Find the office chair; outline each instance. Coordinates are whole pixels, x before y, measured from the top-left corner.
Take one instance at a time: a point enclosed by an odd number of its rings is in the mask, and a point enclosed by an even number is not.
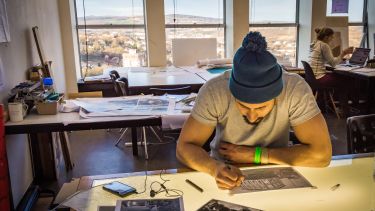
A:
[[[118,72],[119,71],[113,70],[112,70],[108,73],[110,74],[114,74],[116,78],[120,78],[120,76]]]
[[[119,96],[128,96],[129,92],[128,83],[128,79],[125,77],[120,77],[115,80],[115,84],[114,86],[118,88],[114,90],[117,90],[116,95]],[[147,145],[148,145],[147,141],[146,132],[146,128],[152,131],[158,139],[162,142],[162,140],[161,139],[153,128],[153,127],[148,126],[144,126],[142,127],[141,128],[141,137],[140,141],[138,141],[137,145],[142,145],[144,146],[145,154],[145,159],[148,159],[148,150]],[[117,141],[116,140],[115,146],[119,146],[118,145],[126,134],[129,129],[130,128],[123,128],[120,130],[121,134]],[[132,142],[126,142],[125,144],[124,142],[124,146],[132,146]],[[115,74],[111,73],[111,78],[115,78]]]
[[[128,79],[125,77],[120,77],[116,79],[115,80],[114,89],[116,93],[116,96],[128,96],[129,91],[128,88]],[[117,140],[115,144],[115,146],[117,146],[125,135],[129,128],[121,128],[120,131],[121,135],[120,136]],[[110,73],[111,78],[113,81],[116,76],[116,73]]]
[[[119,73],[115,70],[111,70],[113,71],[110,71],[109,75],[111,79],[113,86],[114,91],[117,97],[118,96],[122,96],[121,91],[120,92],[119,87],[116,81],[119,77],[120,79],[120,77]]]
[[[126,77],[121,77],[116,79],[116,83],[118,87],[119,92],[120,90],[119,96],[128,96],[129,94],[129,87],[128,89],[129,85],[128,80]]]
[[[192,89],[191,86],[183,86],[185,87],[169,88],[149,88],[149,93],[155,95],[155,96],[170,95],[185,95],[190,94]],[[163,142],[163,138],[167,138],[172,140],[176,139],[172,136],[178,135],[181,131],[181,129],[168,129],[158,128],[158,130],[161,134],[160,136],[154,128],[155,127],[149,127],[149,128],[157,138],[160,142]]]
[[[322,93],[323,101],[324,105],[324,109],[328,108],[332,110],[333,110],[339,120],[340,118],[339,112],[334,101],[332,92],[333,88],[332,87],[328,87],[321,84],[319,82],[315,77],[315,76],[311,67],[306,61],[301,61],[303,65],[305,72],[305,81],[308,83],[312,90],[314,94],[316,100],[318,100],[319,94],[320,93]],[[327,102],[327,96],[329,97],[329,101],[332,105],[332,109],[330,107],[328,103]]]
[[[371,114],[369,115],[365,115],[349,117],[347,120],[347,135],[348,153],[351,154],[361,153],[374,152],[375,148],[375,114]]]

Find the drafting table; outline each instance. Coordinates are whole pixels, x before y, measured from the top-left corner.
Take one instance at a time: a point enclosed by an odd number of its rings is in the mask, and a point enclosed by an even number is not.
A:
[[[334,157],[333,159],[340,159],[332,161],[329,167],[323,168],[293,167],[315,186],[315,188],[309,188],[289,189],[247,193],[230,195],[228,191],[218,189],[213,178],[207,174],[199,172],[181,172],[177,170],[171,170],[162,177],[169,180],[165,185],[168,188],[172,188],[184,191],[183,197],[185,210],[195,210],[207,202],[212,198],[255,208],[266,210],[367,210],[374,209],[375,197],[374,153],[369,153],[364,155],[350,155]],[[64,205],[71,206],[84,210],[97,210],[97,205],[115,205],[116,200],[123,199],[103,190],[99,185],[113,181],[120,181],[135,187],[138,191],[143,191],[145,177],[143,172],[138,172],[119,175],[123,177],[108,179],[104,179],[106,176],[92,177],[93,181],[87,178],[81,178],[80,184],[80,188],[84,188],[82,184],[98,186],[84,191],[66,201]],[[149,194],[150,190],[150,183],[154,181],[162,182],[157,171],[149,174],[145,193],[126,197],[126,199],[145,198],[150,198]],[[186,183],[184,179],[189,179],[199,185],[205,191],[201,193]],[[166,198],[162,193],[154,198]],[[340,187],[334,190],[331,188],[340,183]],[[249,168],[259,168],[257,167],[246,167]]]

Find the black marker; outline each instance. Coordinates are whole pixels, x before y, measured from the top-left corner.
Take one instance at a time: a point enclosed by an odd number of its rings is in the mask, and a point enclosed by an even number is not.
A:
[[[190,185],[194,187],[196,189],[201,192],[203,192],[203,189],[188,179],[184,180]]]
[[[340,187],[340,184],[337,184],[331,187],[332,192],[333,191],[334,191]]]

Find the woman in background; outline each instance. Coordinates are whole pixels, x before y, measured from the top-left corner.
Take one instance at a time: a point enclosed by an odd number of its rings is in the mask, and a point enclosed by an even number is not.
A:
[[[316,35],[317,35],[316,40],[311,44],[310,49],[310,65],[314,73],[315,77],[319,83],[327,87],[331,87],[339,92],[340,103],[343,110],[344,115],[348,114],[348,79],[339,75],[334,74],[326,69],[325,65],[328,64],[332,67],[334,67],[341,62],[345,56],[353,52],[353,47],[350,47],[342,51],[340,55],[336,57],[333,56],[329,43],[333,40],[334,36],[334,32],[331,28],[325,27],[315,29]]]

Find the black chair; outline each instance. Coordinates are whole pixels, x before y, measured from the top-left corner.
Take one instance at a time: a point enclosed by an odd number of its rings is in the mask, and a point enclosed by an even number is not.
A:
[[[128,96],[129,94],[129,86],[128,79],[125,77],[121,77],[117,79],[116,78],[116,83],[120,92],[120,96]]]
[[[113,70],[112,70],[108,73],[110,74],[114,74],[116,78],[120,78],[120,76],[118,72],[119,71]]]
[[[122,96],[121,91],[116,81],[116,80],[120,78],[120,77],[119,73],[115,70],[113,70],[109,72],[109,75],[111,79],[113,86],[114,91],[117,97],[118,96]]]
[[[117,90],[116,95],[119,96],[128,96],[129,92],[128,85],[128,79],[125,77],[120,77],[115,80],[115,84],[114,86],[118,88],[114,90]],[[115,144],[115,146],[118,146],[122,139],[126,134],[129,128],[121,128],[120,133],[121,131],[121,134],[119,138],[117,140]],[[110,77],[114,77],[115,74],[111,74],[112,76]]]
[[[350,154],[373,152],[375,151],[375,114],[371,114],[369,115],[355,116],[347,118],[347,132],[348,152]]]
[[[334,101],[332,92],[334,91],[333,87],[328,87],[324,85],[323,85],[316,79],[312,69],[310,65],[305,61],[301,61],[303,65],[305,72],[305,81],[308,83],[312,90],[314,94],[316,100],[318,101],[320,92],[322,95],[322,99],[324,107],[324,109],[328,109],[327,108],[331,109],[328,102],[330,102],[331,103],[333,112],[335,113],[338,119],[340,119],[339,111],[338,110]],[[327,102],[327,97],[329,98]]]

